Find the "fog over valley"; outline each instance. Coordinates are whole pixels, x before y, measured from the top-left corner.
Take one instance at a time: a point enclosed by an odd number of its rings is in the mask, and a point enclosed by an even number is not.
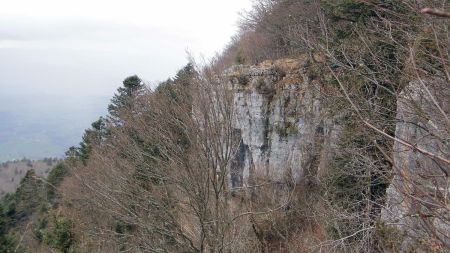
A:
[[[226,2],[201,0],[189,1],[154,1],[132,0],[128,2],[99,0],[95,1],[66,1],[44,0],[37,2],[29,0],[19,0],[2,4],[0,11],[0,161],[23,158],[38,159],[51,156],[61,157],[68,148],[80,142],[84,129],[88,128],[93,121],[106,114],[109,101],[125,78],[132,75],[137,75],[148,85],[153,88],[160,82],[175,75],[188,61],[188,55],[209,59],[222,50],[236,31],[239,12],[250,6],[250,1],[235,0]]]
[[[450,1],[414,0],[164,0],[15,0],[5,1],[0,6],[0,253],[82,253],[146,252],[201,253],[360,253],[450,253]]]
[[[27,95],[4,96],[0,96],[0,161],[6,161],[26,157],[32,159],[41,159],[45,157],[62,157],[69,146],[77,145],[80,142],[83,131],[95,120],[101,115],[105,115],[109,97],[93,96],[71,96],[43,95]]]

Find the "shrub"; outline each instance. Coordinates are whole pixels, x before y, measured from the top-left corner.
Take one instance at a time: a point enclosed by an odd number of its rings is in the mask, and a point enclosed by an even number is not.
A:
[[[47,229],[48,224],[48,220],[46,216],[39,218],[39,219],[36,226],[33,230],[34,235],[37,241],[40,243],[44,240],[45,232],[46,227]]]
[[[50,201],[54,196],[55,192],[55,187],[60,184],[64,177],[67,173],[68,169],[66,165],[63,163],[58,163],[50,172],[47,181],[48,183],[46,187],[47,189],[47,195]]]
[[[45,233],[44,238],[44,242],[51,247],[59,250],[64,253],[69,252],[71,247],[75,241],[73,230],[73,226],[74,226],[73,222],[69,219],[65,217],[56,217],[54,227],[49,231]]]
[[[17,240],[16,236],[12,234],[8,234],[2,235],[0,233],[0,253],[6,253],[15,252],[15,249],[17,244]]]

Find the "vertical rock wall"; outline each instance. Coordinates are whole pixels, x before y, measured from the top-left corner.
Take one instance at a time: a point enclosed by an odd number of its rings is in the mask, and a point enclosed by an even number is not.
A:
[[[449,165],[431,156],[396,141],[394,145],[393,157],[394,161],[394,177],[387,191],[387,196],[386,206],[382,212],[382,219],[386,225],[395,227],[398,231],[396,240],[399,244],[394,251],[399,252],[409,252],[415,250],[422,251],[418,249],[423,244],[435,244],[438,249],[442,243],[450,245],[450,224],[446,223],[450,218],[447,201],[450,191],[448,179]],[[450,91],[438,81],[434,80],[426,83],[412,82],[400,95],[397,102],[397,113],[396,138],[407,142],[420,149],[449,160],[450,151],[448,143],[449,132],[448,123],[436,106],[429,95],[424,85],[431,91],[435,100],[448,114],[449,102],[444,99],[450,97]]]
[[[307,176],[321,174],[316,170],[325,170],[330,164],[340,131],[333,119],[338,116],[325,115],[324,100],[321,83],[309,71],[315,67],[312,59],[305,56],[295,60],[289,59],[264,62],[257,66],[235,66],[227,71],[224,78],[235,91],[234,99],[235,113],[233,125],[240,139],[240,144],[231,168],[231,187],[237,187],[251,183],[251,178],[261,178],[282,182],[287,179],[293,179],[298,182]],[[450,225],[446,223],[450,218],[447,201],[450,194],[449,178],[450,166],[420,152],[413,148],[409,148],[397,141],[393,148],[394,176],[386,194],[386,205],[381,214],[381,219],[387,226],[394,226],[397,230],[395,241],[399,246],[388,252],[409,252],[417,247],[421,240],[434,233],[435,245],[450,244]],[[436,101],[448,115],[450,108],[450,102],[444,99],[450,97],[450,91],[443,82],[434,80],[427,83],[413,82],[402,92],[397,101],[397,123],[395,136],[421,149],[450,160],[449,131],[449,123],[437,108],[424,86],[426,84]]]
[[[322,148],[322,144],[330,136],[333,129],[331,120],[324,119],[321,107],[320,85],[314,77],[308,74],[311,67],[311,60],[305,56],[295,60],[287,59],[272,61],[267,61],[257,66],[235,66],[226,73],[226,77],[236,92],[234,98],[235,114],[234,126],[241,136],[241,144],[232,169],[232,185],[236,185],[240,177],[244,183],[250,178],[270,178],[276,181],[283,181],[288,177],[298,181],[303,178],[306,172],[317,166],[319,162],[318,154]]]

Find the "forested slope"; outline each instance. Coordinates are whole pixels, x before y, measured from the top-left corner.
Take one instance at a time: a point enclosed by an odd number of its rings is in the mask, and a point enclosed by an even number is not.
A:
[[[65,161],[53,169],[47,181],[27,174],[17,193],[2,203],[0,239],[4,252],[26,252],[58,250],[62,252],[450,252],[448,176],[450,163],[448,138],[450,126],[449,61],[449,7],[447,1],[373,0],[302,1],[286,0],[259,0],[241,21],[240,30],[223,53],[207,64],[199,65],[193,61],[179,71],[175,77],[163,82],[154,90],[148,89],[136,75],[126,78],[109,105],[109,115],[96,121],[86,132],[80,145],[69,149]],[[37,202],[26,201],[31,192],[39,197]]]

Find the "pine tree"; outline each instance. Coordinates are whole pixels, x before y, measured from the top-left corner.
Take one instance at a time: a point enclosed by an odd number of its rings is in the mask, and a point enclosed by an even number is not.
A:
[[[120,122],[120,112],[123,110],[127,110],[132,108],[132,102],[133,98],[141,93],[145,87],[141,79],[138,76],[134,75],[126,78],[123,82],[123,87],[118,88],[117,92],[111,100],[111,104],[108,107],[109,114],[111,119],[114,124]]]
[[[99,144],[105,140],[109,134],[108,124],[108,120],[102,117],[99,118],[99,119],[91,124],[91,128],[86,130],[83,136],[82,135],[82,140],[76,154],[83,162],[86,162],[89,157],[93,144]]]

